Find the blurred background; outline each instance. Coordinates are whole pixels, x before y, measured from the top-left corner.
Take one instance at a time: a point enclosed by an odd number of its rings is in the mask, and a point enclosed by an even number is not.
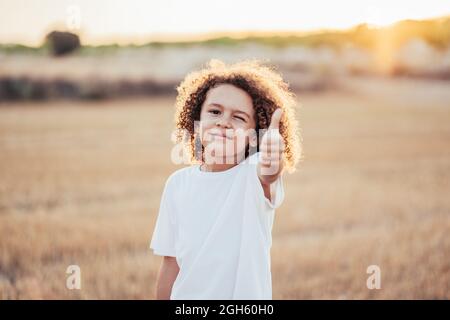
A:
[[[0,299],[153,299],[156,278],[161,260],[148,249],[165,181],[172,172],[182,167],[171,162],[170,157],[176,87],[188,71],[200,68],[211,58],[232,62],[248,58],[259,58],[278,69],[298,98],[297,115],[302,131],[304,157],[296,173],[285,176],[286,200],[277,211],[273,232],[272,261],[273,299],[450,299],[450,290],[450,46],[450,3],[446,1],[261,1],[112,1],[0,0]],[[78,265],[81,270],[81,290],[69,290],[66,285],[68,265]],[[381,289],[367,288],[368,266],[380,266]]]

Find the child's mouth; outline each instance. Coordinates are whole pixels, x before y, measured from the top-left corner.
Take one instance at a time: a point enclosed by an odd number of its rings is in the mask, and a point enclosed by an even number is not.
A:
[[[219,135],[213,135],[213,136],[215,139],[226,140],[227,138],[223,136]]]
[[[228,137],[225,135],[224,135],[217,133],[210,133],[210,134],[214,139],[227,140],[232,140],[232,139]]]

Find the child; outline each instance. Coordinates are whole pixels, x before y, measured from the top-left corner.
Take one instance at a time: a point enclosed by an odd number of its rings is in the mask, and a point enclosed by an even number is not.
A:
[[[293,172],[300,156],[300,144],[294,112],[295,100],[287,85],[278,73],[256,60],[249,60],[227,65],[218,60],[211,60],[204,69],[189,74],[177,88],[176,112],[177,142],[182,142],[189,155],[191,165],[173,172],[166,181],[161,200],[159,213],[150,245],[155,254],[163,257],[156,288],[156,299],[272,299],[272,289],[270,251],[272,240],[271,234],[275,210],[284,200],[283,171]]]

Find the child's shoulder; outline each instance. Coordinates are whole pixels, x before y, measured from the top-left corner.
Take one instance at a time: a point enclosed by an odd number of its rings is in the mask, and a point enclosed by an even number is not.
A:
[[[191,165],[189,166],[183,167],[178,169],[171,173],[167,179],[166,185],[167,184],[176,184],[180,183],[191,176],[193,172],[198,166],[199,165]]]

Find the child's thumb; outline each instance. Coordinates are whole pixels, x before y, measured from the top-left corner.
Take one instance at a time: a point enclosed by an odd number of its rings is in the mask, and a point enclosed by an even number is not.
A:
[[[275,110],[272,115],[271,120],[269,127],[269,129],[279,129],[279,124],[281,120],[281,118],[283,114],[283,110],[280,108],[279,108]]]

